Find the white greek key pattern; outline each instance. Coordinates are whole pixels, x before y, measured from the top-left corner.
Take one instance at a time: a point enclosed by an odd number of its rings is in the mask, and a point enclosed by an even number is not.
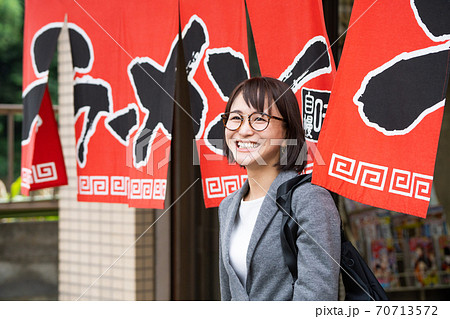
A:
[[[92,176],[90,177],[91,189],[93,190],[93,194],[96,195],[108,195],[109,193],[109,177],[107,176]]]
[[[222,181],[223,187],[225,191],[226,196],[227,196],[238,189],[239,189],[240,185],[240,179],[239,175],[234,175],[236,176],[226,176],[222,177]]]
[[[241,188],[243,184],[244,184],[248,177],[247,175],[241,175]]]
[[[35,165],[32,165],[31,169],[27,168],[22,168],[21,173],[22,183],[21,181],[21,186],[28,189],[31,189],[31,185],[34,184],[48,182],[57,180],[58,178],[55,162],[49,162],[47,163],[43,163]]]
[[[142,199],[142,184],[140,179],[131,179],[130,185],[131,191],[130,189],[130,194],[129,198],[134,199]]]
[[[43,163],[35,165],[32,166],[33,175],[34,183],[40,183],[57,180],[58,178],[56,170],[56,166],[54,162],[50,162],[46,163]]]
[[[153,184],[153,180],[151,179],[143,179],[142,181],[141,179],[142,185],[142,198],[145,199],[151,199],[152,197]],[[156,184],[156,179],[155,182]]]
[[[123,196],[127,196],[129,190],[130,184],[130,179],[129,177],[121,176],[111,176],[111,183],[110,187],[111,187],[110,191],[111,195]]]
[[[396,168],[392,168],[371,163],[360,161],[342,156],[337,154],[333,154],[330,164],[328,175],[332,176],[345,181],[365,187],[381,191],[385,191],[388,174],[391,170],[388,192],[408,197],[413,197],[417,199],[428,201],[430,200],[433,176],[413,172]]]
[[[164,179],[131,179],[126,176],[78,176],[78,191],[80,195],[104,195],[123,196],[132,199],[150,199],[165,200],[166,186],[167,181]]]
[[[383,166],[368,163],[364,162],[359,162],[358,166],[358,170],[356,174],[356,182],[360,174],[362,171],[362,176],[360,184],[362,186],[378,190],[383,190],[385,183],[387,175],[388,168]]]
[[[225,191],[222,187],[222,185],[220,177],[212,177],[210,178],[206,178],[205,180],[207,195],[208,198],[216,198],[225,197]]]
[[[224,176],[205,178],[205,186],[208,199],[209,198],[218,198],[225,197],[240,188],[247,179],[247,175],[233,175],[229,176]]]
[[[330,165],[328,175],[338,178],[351,183],[356,184],[358,176],[356,174],[356,160],[335,154],[333,154]]]
[[[163,199],[165,198],[166,186],[167,181],[163,179],[155,179],[154,182],[154,187],[153,198],[156,199]]]
[[[431,176],[415,173],[413,173],[413,179],[415,187],[414,188],[414,197],[422,200],[429,201],[431,196],[431,193],[433,177]]]
[[[79,176],[78,183],[78,191],[80,195],[92,195],[93,193],[93,191],[91,187],[90,180],[89,176]]]
[[[412,181],[411,176],[411,172],[403,170],[397,169],[393,169],[392,174],[389,190],[389,192],[405,196],[411,197],[412,195],[413,190],[411,182]]]
[[[78,183],[78,191],[80,195],[109,195],[109,176],[79,176]]]
[[[33,181],[32,170],[27,168],[22,168],[21,173],[21,186],[25,188],[30,189],[31,188],[31,184],[33,184]]]

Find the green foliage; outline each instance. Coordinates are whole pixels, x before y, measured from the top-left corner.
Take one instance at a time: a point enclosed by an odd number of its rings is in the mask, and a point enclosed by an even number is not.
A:
[[[8,165],[7,148],[8,150],[7,141],[7,115],[0,115],[0,180],[6,183],[8,176]],[[21,144],[22,118],[23,120],[22,114],[15,114],[14,117],[14,159],[13,157],[14,164],[13,177],[20,176],[21,154]]]
[[[5,116],[1,116],[0,114],[0,180],[6,181],[8,171],[7,150],[7,117]]]
[[[18,43],[21,43],[22,36],[23,16],[23,6],[21,1],[15,0],[0,0],[0,22],[1,20],[0,29],[0,50],[6,49]]]
[[[32,222],[53,221],[58,221],[59,219],[58,215],[58,211],[43,211],[35,212],[29,211],[27,212],[0,212],[0,222],[3,223],[26,222]]]
[[[0,99],[0,103],[5,104],[22,104],[22,66],[24,7],[24,0],[0,0]],[[8,172],[7,151],[7,120],[5,115],[0,115],[0,179],[5,180]],[[22,115],[16,114],[14,121],[14,177],[20,175],[21,125]],[[55,57],[50,67],[49,82],[50,93],[54,104],[57,104],[57,62]]]
[[[24,10],[24,0],[0,0],[0,75],[0,103],[22,104],[22,65]],[[58,104],[57,95],[57,63],[55,54],[50,67],[49,80],[49,88],[53,104]]]
[[[22,75],[22,43],[23,35],[23,1],[15,0],[0,0],[0,75],[0,103],[10,103],[21,104]]]
[[[10,198],[14,198],[16,196],[20,194],[21,188],[21,177],[18,177],[15,182],[12,183],[11,188]]]

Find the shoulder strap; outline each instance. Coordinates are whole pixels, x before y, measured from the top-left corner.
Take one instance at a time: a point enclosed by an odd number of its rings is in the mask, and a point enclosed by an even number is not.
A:
[[[311,181],[311,174],[299,175],[291,179],[280,185],[277,191],[276,202],[282,212],[282,219],[280,235],[283,254],[285,261],[295,282],[297,279],[297,261],[298,249],[296,243],[298,229],[298,225],[293,215],[291,205],[293,191],[300,185]]]
[[[283,208],[282,210],[283,214],[289,213],[291,210],[291,202],[292,194],[296,187],[306,182],[310,182],[312,178],[312,174],[307,174],[305,175],[299,175],[285,182],[279,186],[277,190],[276,201],[278,206]]]
[[[346,271],[341,271],[346,293],[345,300],[388,300],[386,293],[371,270],[364,260],[345,235],[341,222],[341,267]],[[282,220],[280,234],[283,256],[295,283],[298,277],[297,264],[298,247],[297,249],[296,240],[299,226],[294,218],[291,206],[293,190],[300,185],[311,181],[311,174],[306,175],[300,175],[293,178],[284,183],[278,188],[276,201],[282,212]],[[333,199],[336,199],[332,192]]]

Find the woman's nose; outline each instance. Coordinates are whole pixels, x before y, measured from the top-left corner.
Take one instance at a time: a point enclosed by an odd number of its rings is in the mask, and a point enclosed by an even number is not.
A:
[[[240,128],[239,129],[239,133],[242,135],[250,135],[254,132],[251,126],[250,126],[248,118],[245,118]]]

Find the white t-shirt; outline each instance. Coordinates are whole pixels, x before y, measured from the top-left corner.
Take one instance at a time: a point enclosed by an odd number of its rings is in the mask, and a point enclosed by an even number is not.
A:
[[[244,287],[246,286],[247,270],[246,259],[248,247],[251,235],[253,231],[260,208],[265,197],[263,197],[249,201],[245,201],[241,200],[239,211],[236,217],[230,240],[230,251],[229,249],[230,264],[234,269]]]

